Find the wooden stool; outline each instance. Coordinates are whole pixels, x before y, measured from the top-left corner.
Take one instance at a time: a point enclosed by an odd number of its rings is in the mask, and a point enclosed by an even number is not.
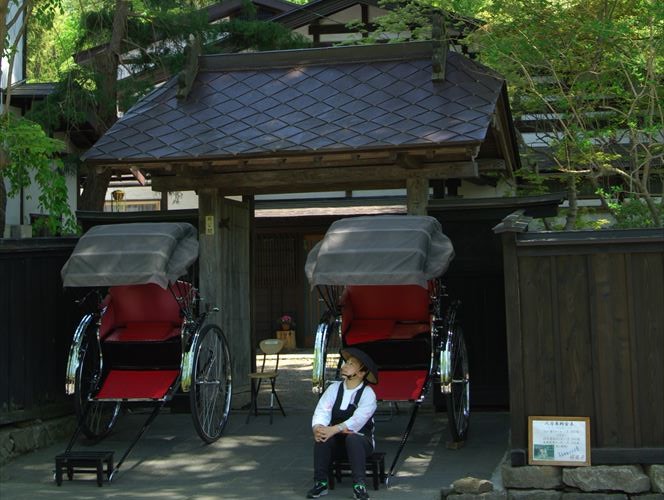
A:
[[[385,483],[386,478],[384,460],[385,452],[375,452],[366,459],[366,475],[373,478],[373,486],[375,490],[379,490],[379,483]],[[328,482],[330,490],[335,488],[335,479],[340,483],[342,476],[351,476],[351,465],[347,458],[341,459],[333,460],[328,471]]]
[[[75,472],[96,473],[98,486],[103,486],[103,480],[104,464],[106,468],[107,479],[109,480],[113,472],[113,451],[71,451],[55,456],[55,478],[57,486],[61,486],[63,477],[63,469],[65,469],[69,480],[72,480]]]

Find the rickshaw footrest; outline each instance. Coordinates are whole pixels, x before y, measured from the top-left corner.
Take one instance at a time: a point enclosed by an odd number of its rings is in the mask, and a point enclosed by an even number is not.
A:
[[[68,479],[73,479],[74,473],[96,473],[98,486],[102,486],[103,482],[104,469],[109,482],[114,469],[113,451],[70,451],[55,456],[55,477],[57,485],[60,486],[62,482],[63,472],[67,474]]]

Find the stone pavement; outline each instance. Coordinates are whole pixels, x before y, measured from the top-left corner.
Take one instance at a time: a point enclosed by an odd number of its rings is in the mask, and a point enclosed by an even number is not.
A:
[[[277,388],[287,413],[286,418],[276,413],[271,426],[268,416],[260,415],[245,423],[247,412],[240,407],[245,394],[239,394],[223,437],[212,445],[204,445],[195,432],[190,415],[166,411],[160,415],[138,444],[112,483],[97,488],[93,475],[81,475],[57,488],[53,479],[54,456],[66,448],[66,439],[15,459],[0,468],[0,499],[89,499],[93,498],[126,499],[209,499],[272,498],[283,499],[302,498],[312,482],[312,444],[310,421],[315,399],[310,390],[310,356],[294,353],[285,357]],[[391,481],[390,488],[381,487],[379,491],[369,490],[373,499],[440,499],[440,489],[460,477],[473,476],[499,482],[496,471],[507,449],[509,416],[508,412],[476,413],[472,415],[470,439],[461,450],[449,450],[445,445],[448,436],[446,415],[434,412],[430,403],[424,402],[421,408],[412,433],[401,456],[397,474]],[[410,405],[402,404],[397,412],[390,415],[388,406],[383,404],[379,409],[377,428],[377,449],[387,452],[386,467],[390,465],[409,417]],[[117,460],[147,415],[131,414],[122,417],[112,435],[92,449],[114,450]],[[345,478],[327,497],[332,498],[351,498],[350,480]]]

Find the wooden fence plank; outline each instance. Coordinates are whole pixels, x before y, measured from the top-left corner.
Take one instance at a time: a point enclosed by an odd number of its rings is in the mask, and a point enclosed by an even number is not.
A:
[[[555,385],[556,381],[555,350],[552,326],[550,258],[522,257],[519,263],[521,296],[521,316],[523,336],[522,340],[524,353],[529,353],[524,358],[524,386],[526,415],[546,415],[555,414],[556,410]]]
[[[557,288],[554,292],[557,296],[559,329],[558,333],[560,348],[560,363],[558,367],[564,396],[558,406],[561,415],[594,417],[593,408],[593,385],[588,381],[592,381],[592,355],[590,347],[590,322],[588,308],[588,292],[586,258],[582,256],[560,256],[556,258]]]
[[[631,360],[629,339],[626,278],[624,256],[620,254],[598,253],[591,257],[591,284],[590,294],[594,309],[592,314],[594,355],[593,362],[597,376],[594,380],[596,384],[596,417],[593,425],[597,430],[597,446],[606,447],[622,446],[629,447],[635,446],[635,438],[631,373]]]
[[[2,278],[2,286],[0,292],[0,314],[4,320],[0,333],[0,363],[2,372],[0,378],[0,424],[4,425],[29,419],[53,417],[72,411],[71,401],[64,393],[64,378],[68,349],[72,331],[62,332],[61,325],[75,323],[78,312],[72,302],[71,297],[63,291],[59,272],[75,245],[76,239],[58,239],[57,242],[39,241],[4,242],[0,247],[0,271]]]
[[[631,287],[632,294],[631,303],[633,308],[632,361],[634,377],[633,382],[638,389],[638,396],[634,402],[636,419],[640,423],[638,441],[641,446],[661,446],[664,441],[664,398],[661,393],[664,383],[664,260],[663,254],[650,253],[631,256]]]

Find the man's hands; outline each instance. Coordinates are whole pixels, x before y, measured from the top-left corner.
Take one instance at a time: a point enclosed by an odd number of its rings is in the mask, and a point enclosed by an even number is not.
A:
[[[313,429],[314,438],[316,442],[324,442],[333,436],[340,432],[341,432],[338,425],[331,426],[315,425]]]

